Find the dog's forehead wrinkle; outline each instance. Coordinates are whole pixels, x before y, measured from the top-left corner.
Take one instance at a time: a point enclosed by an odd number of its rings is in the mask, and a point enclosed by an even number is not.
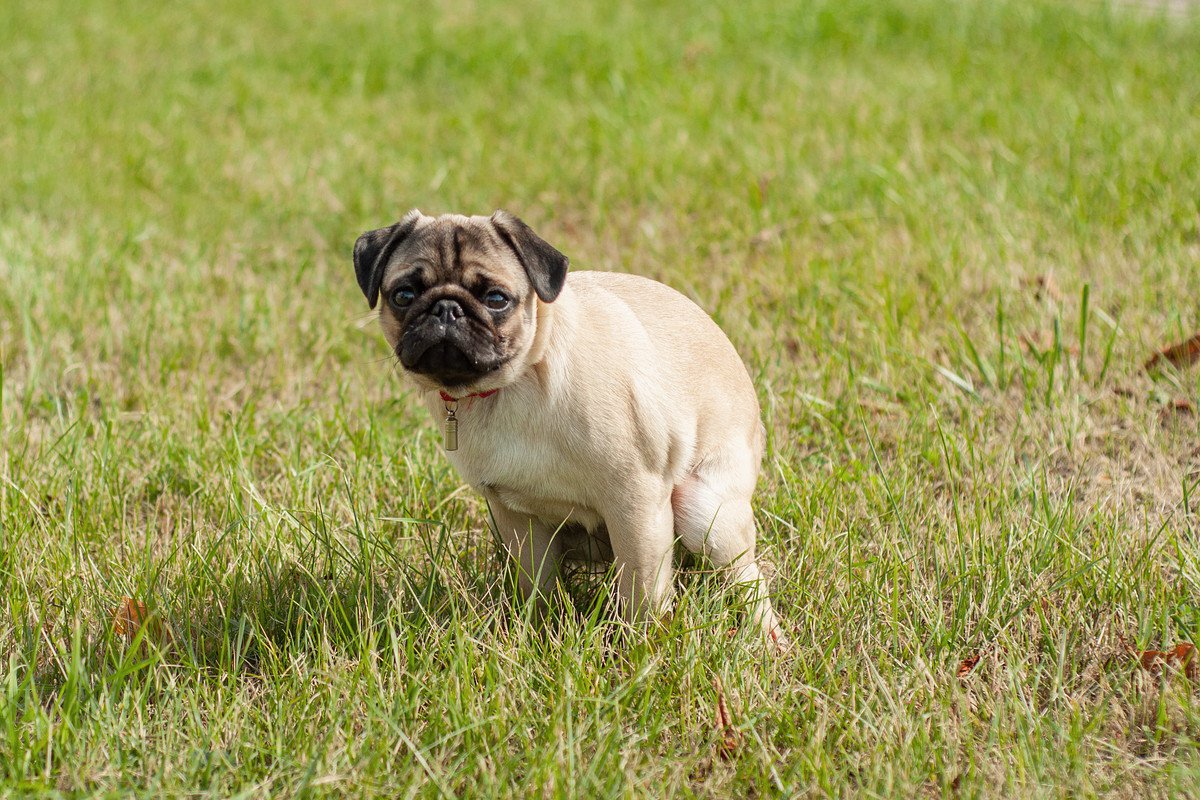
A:
[[[432,270],[424,260],[415,260],[410,257],[394,257],[386,271],[386,276],[383,283],[383,289],[385,293],[390,293],[403,284],[416,280],[428,285],[433,274]]]
[[[428,281],[434,273],[433,265],[438,264],[439,258],[436,238],[429,235],[433,232],[427,227],[418,231],[401,243],[392,254],[385,272],[385,281],[393,281],[395,276],[406,273],[415,268],[419,270],[423,281]]]
[[[422,277],[427,286],[461,283],[470,286],[486,282],[520,294],[528,288],[522,280],[525,271],[516,268],[512,258],[492,230],[490,220],[485,217],[465,217],[457,215],[446,215],[432,219],[426,227],[397,250],[389,272],[397,276],[408,265],[416,263],[428,266]]]

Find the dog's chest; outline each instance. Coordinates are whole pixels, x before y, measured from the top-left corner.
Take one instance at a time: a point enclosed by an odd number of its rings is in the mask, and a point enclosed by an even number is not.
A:
[[[566,524],[578,524],[590,532],[596,532],[603,524],[603,520],[599,513],[587,507],[580,501],[574,502],[568,499],[539,495],[525,489],[493,484],[486,484],[480,487],[490,491],[509,509],[531,516],[553,527]]]
[[[506,417],[478,418],[464,415],[459,424],[458,450],[447,451],[447,456],[463,478],[475,488],[495,495],[506,507],[553,524],[572,521],[594,531],[601,523],[601,516],[592,508],[597,486],[606,482],[604,466],[575,449],[563,446],[563,431],[552,429],[555,422],[541,423],[537,420],[514,420]]]

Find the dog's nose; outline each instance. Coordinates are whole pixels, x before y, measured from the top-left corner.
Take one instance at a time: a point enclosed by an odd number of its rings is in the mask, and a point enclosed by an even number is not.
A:
[[[437,301],[431,308],[430,313],[445,324],[449,324],[454,322],[464,316],[464,312],[461,306],[457,301],[448,298],[444,298]]]

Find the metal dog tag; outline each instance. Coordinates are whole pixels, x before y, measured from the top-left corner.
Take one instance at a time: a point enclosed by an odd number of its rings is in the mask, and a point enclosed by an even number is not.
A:
[[[444,434],[443,443],[445,451],[454,451],[458,449],[458,421],[456,417],[457,401],[447,402],[445,406],[447,414],[444,424]]]

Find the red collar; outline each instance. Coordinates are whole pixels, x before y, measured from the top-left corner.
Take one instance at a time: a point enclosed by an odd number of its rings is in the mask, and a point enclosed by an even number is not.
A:
[[[439,391],[440,398],[445,402],[452,402],[468,398],[485,398],[494,395],[500,390],[497,388],[478,393],[472,393],[460,398],[453,397],[444,391]]]

